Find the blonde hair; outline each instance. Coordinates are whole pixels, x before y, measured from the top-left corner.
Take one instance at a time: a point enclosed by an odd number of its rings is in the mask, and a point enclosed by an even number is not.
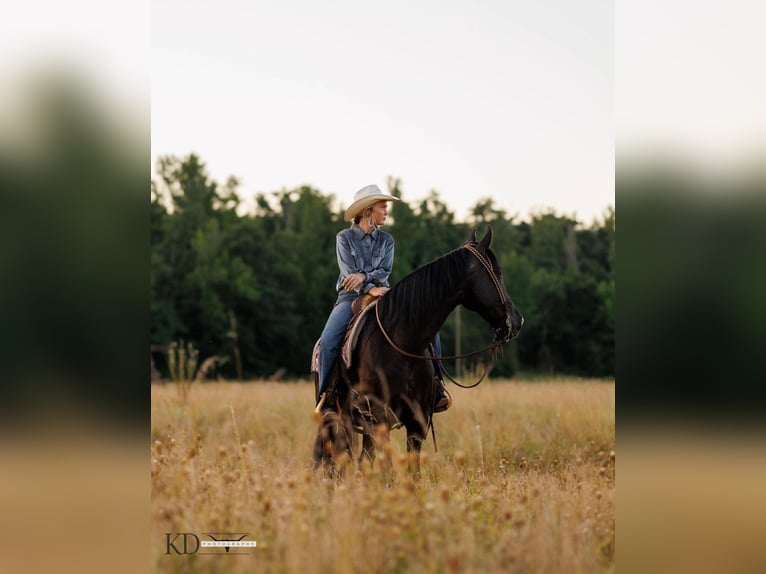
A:
[[[368,207],[363,210],[360,214],[356,215],[351,225],[360,223],[363,217],[366,217],[367,225],[372,229],[377,228],[372,213],[374,205],[369,207]]]

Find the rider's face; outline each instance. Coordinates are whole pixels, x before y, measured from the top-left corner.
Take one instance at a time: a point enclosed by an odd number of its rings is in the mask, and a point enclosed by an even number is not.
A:
[[[375,223],[378,226],[384,225],[388,215],[388,201],[379,201],[373,205],[372,210],[372,216]]]

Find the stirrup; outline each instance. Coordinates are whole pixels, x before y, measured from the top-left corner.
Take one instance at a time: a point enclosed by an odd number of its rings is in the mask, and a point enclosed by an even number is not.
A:
[[[451,395],[444,385],[443,380],[435,377],[435,384],[440,385],[445,395],[434,405],[434,414],[443,412],[447,410],[451,407],[452,403],[452,399]]]
[[[322,416],[330,412],[336,412],[336,410],[331,404],[325,405],[328,396],[327,392],[323,392],[320,396],[320,398],[314,410],[315,414]]]

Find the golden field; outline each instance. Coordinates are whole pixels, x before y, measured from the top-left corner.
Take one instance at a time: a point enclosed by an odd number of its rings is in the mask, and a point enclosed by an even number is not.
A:
[[[206,383],[193,385],[185,402],[174,384],[152,386],[151,475],[151,542],[153,570],[159,572],[295,572],[305,573],[506,572],[596,573],[614,571],[614,382],[557,379],[526,382],[491,380],[469,391],[449,385],[454,401],[452,409],[435,417],[438,453],[429,434],[423,449],[421,478],[415,482],[408,473],[404,429],[392,432],[393,483],[375,465],[349,466],[343,479],[330,479],[311,469],[311,450],[317,429],[312,414],[313,385],[302,383]],[[184,550],[179,537],[170,549],[166,533],[197,533],[243,532],[258,545],[236,554],[177,554],[174,549]]]

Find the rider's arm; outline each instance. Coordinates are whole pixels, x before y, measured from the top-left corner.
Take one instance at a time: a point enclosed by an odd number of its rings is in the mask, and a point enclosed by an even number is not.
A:
[[[336,286],[336,291],[343,291],[343,280],[350,275],[358,273],[364,274],[364,270],[358,268],[356,262],[353,252],[353,248],[350,242],[349,234],[345,230],[338,233],[336,237],[336,253],[340,274]],[[360,287],[365,287],[364,282]],[[359,287],[355,291],[360,291]]]
[[[383,246],[384,254],[378,267],[367,273],[366,283],[363,290],[365,293],[371,288],[377,286],[389,287],[389,277],[393,266],[394,256],[394,241],[392,236],[388,235],[386,244]]]

